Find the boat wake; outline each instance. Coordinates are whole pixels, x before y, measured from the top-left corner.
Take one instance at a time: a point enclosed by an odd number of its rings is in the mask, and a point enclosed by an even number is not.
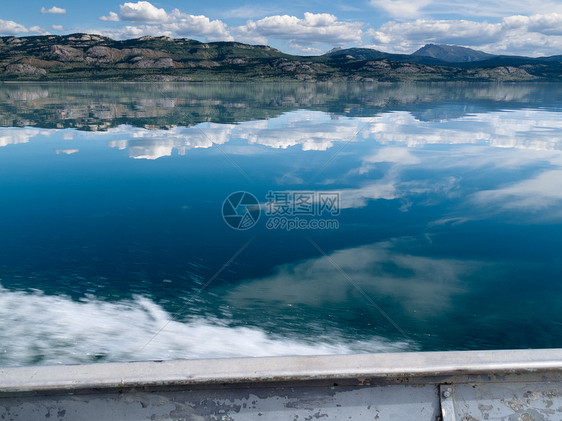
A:
[[[270,334],[258,327],[236,327],[232,321],[213,318],[195,317],[182,321],[174,320],[171,314],[149,298],[136,295],[133,299],[114,302],[103,301],[92,296],[77,301],[65,296],[47,295],[40,291],[13,291],[0,286],[0,366],[10,366],[129,361],[256,356],[311,355],[404,351],[413,349],[413,344],[405,342],[393,342],[381,337],[373,337],[368,340],[350,340],[340,333],[310,338],[278,336]]]

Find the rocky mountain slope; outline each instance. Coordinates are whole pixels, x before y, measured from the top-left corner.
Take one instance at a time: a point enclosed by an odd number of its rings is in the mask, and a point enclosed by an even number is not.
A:
[[[131,80],[198,81],[217,80],[234,81],[259,80],[361,81],[430,81],[475,80],[479,81],[558,80],[562,79],[562,65],[561,56],[538,59],[522,57],[494,56],[461,47],[443,46],[430,46],[411,55],[384,53],[373,49],[359,48],[332,51],[322,56],[305,57],[289,55],[268,46],[252,45],[234,42],[221,42],[205,43],[188,39],[173,39],[165,37],[143,37],[136,39],[119,41],[93,34],[72,34],[64,36],[0,37],[0,81],[21,80]]]

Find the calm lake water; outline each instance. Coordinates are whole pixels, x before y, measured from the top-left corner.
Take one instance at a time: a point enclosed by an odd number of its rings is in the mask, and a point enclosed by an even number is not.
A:
[[[209,84],[0,84],[0,366],[216,357],[445,350],[562,347],[562,85],[483,85]]]

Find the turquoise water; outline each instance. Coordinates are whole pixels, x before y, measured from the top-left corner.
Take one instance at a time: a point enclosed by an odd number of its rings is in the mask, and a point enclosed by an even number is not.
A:
[[[101,84],[2,84],[0,94],[0,365],[18,365],[215,357],[405,351],[562,347],[562,87],[555,85],[411,85],[265,84],[261,85]]]

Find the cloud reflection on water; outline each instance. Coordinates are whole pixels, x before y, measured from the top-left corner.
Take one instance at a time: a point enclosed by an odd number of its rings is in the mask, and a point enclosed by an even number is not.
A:
[[[343,277],[337,266],[341,268],[354,282],[360,288],[376,302],[398,307],[412,317],[438,317],[441,313],[450,309],[453,297],[462,293],[466,287],[464,283],[467,277],[484,265],[480,263],[453,259],[441,259],[415,255],[405,252],[402,244],[405,240],[394,240],[385,242],[337,250],[324,256],[287,264],[277,267],[272,275],[263,278],[244,281],[231,289],[218,294],[225,294],[226,300],[237,308],[252,307],[275,308],[282,309],[289,305],[302,305],[314,307],[330,307],[352,302],[358,307],[368,306],[357,289]]]
[[[65,146],[53,148],[53,152],[80,149],[75,143],[79,141],[105,139],[109,147],[127,151],[130,158],[153,160],[178,154],[183,156],[191,149],[207,149],[220,144],[222,152],[238,154],[265,154],[268,148],[281,149],[300,147],[304,154],[314,151],[328,151],[337,145],[362,144],[362,151],[372,144],[372,149],[354,157],[360,162],[347,175],[356,177],[354,187],[342,189],[342,208],[364,207],[370,200],[384,199],[389,200],[438,191],[446,195],[463,183],[460,176],[443,175],[440,180],[412,179],[404,176],[405,168],[440,170],[468,167],[473,168],[511,168],[515,180],[472,193],[472,201],[479,206],[495,206],[503,209],[536,210],[557,205],[562,201],[561,169],[562,159],[556,160],[562,149],[562,122],[559,113],[540,109],[516,109],[467,115],[447,120],[420,120],[412,113],[405,111],[388,112],[369,118],[335,117],[325,112],[306,110],[289,112],[268,120],[249,121],[236,124],[203,123],[192,127],[173,127],[168,130],[139,128],[123,125],[101,132],[79,132],[68,130],[25,128],[0,128],[0,147],[37,141],[42,138],[65,142]],[[515,171],[532,167],[538,167],[531,178],[525,179],[522,172],[518,180]],[[278,180],[307,180],[299,174],[287,174]],[[384,177],[373,178],[372,172],[386,164]],[[438,145],[456,145],[456,148],[443,149]]]

